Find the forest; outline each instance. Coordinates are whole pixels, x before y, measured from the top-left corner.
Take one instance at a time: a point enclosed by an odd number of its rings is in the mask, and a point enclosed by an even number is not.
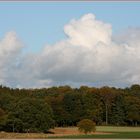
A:
[[[48,133],[50,128],[72,126],[76,126],[79,121],[83,119],[89,119],[94,121],[98,125],[126,126],[140,126],[140,85],[136,84],[126,88],[118,88],[105,86],[100,88],[94,87],[82,86],[78,88],[73,88],[67,85],[63,86],[46,88],[34,89],[25,89],[11,88],[0,85],[0,131],[13,132],[41,132]]]

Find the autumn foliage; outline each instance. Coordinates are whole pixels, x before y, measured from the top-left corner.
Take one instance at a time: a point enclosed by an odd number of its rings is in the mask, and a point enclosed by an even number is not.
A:
[[[96,128],[95,127],[95,122],[94,122],[91,120],[88,119],[84,119],[80,121],[80,123],[79,121],[77,125],[79,130],[79,131],[84,132],[86,134],[91,132],[95,132]]]
[[[36,89],[14,89],[2,86],[0,86],[0,131],[19,132],[47,132],[51,128],[57,126],[76,126],[79,121],[85,119],[85,118],[91,120],[97,124],[95,125],[106,125],[127,126],[125,125],[134,126],[140,126],[140,85],[132,85],[131,87],[122,89],[123,88],[105,87],[98,88],[92,87],[82,86],[79,88],[72,88],[69,86],[52,87],[48,88]]]

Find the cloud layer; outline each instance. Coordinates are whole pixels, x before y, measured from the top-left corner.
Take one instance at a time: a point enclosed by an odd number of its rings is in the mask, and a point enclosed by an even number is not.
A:
[[[140,33],[140,28],[133,28],[129,29],[118,35],[112,36],[112,29],[111,25],[102,21],[97,20],[93,14],[86,14],[79,19],[75,19],[71,20],[68,24],[64,26],[64,32],[67,37],[65,40],[62,40],[53,45],[46,45],[41,52],[35,54],[31,53],[27,54],[22,54],[23,43],[19,40],[15,32],[8,32],[5,36],[0,42],[0,83],[6,85],[14,87],[43,87],[48,86],[69,84],[73,86],[79,86],[82,84],[104,86],[102,85],[121,86],[125,86],[136,83],[140,83],[140,39],[139,41]]]

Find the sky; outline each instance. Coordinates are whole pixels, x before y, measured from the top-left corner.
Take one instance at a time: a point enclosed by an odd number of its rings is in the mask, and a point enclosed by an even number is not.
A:
[[[129,86],[132,84],[140,84],[140,70],[139,66],[140,60],[140,16],[140,2],[0,2],[0,70],[0,84],[12,87],[27,88],[45,87],[67,85],[78,87],[82,85],[95,86],[106,86],[104,85],[119,87],[124,87]]]

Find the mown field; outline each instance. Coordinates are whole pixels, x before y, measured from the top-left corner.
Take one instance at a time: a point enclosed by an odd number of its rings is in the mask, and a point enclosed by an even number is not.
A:
[[[112,139],[117,138],[126,139],[131,138],[135,139],[136,137],[136,139],[140,138],[140,127],[123,127],[107,126],[97,126],[96,128],[96,132],[92,134],[85,135],[83,134],[79,134],[77,135],[75,134],[59,136],[49,136],[49,138],[99,138],[103,139],[101,138],[107,138],[105,139],[111,138],[109,139],[114,138]],[[72,128],[70,129],[75,129],[75,130],[78,128],[74,127],[76,128]]]
[[[123,139],[127,138],[140,138],[140,127],[122,127],[104,126],[98,126],[96,127],[96,131],[97,132],[86,135],[83,135],[85,134],[79,132],[77,128],[78,127],[69,127],[61,128],[57,127],[57,128],[50,130],[55,133],[54,134],[50,134],[36,133],[11,133],[1,132],[0,134],[0,138],[104,138],[108,139],[115,138],[119,138]]]

